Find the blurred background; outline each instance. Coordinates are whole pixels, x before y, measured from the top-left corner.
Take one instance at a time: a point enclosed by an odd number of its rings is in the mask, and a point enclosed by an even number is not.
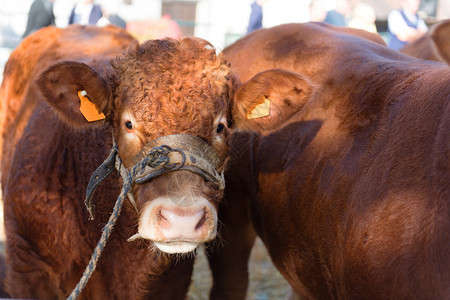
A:
[[[194,36],[201,37],[209,41],[218,49],[222,49],[247,33],[253,0],[185,0],[99,0],[94,2],[102,7],[104,13],[117,15],[126,22],[127,29],[140,39],[160,38],[166,36]],[[318,19],[310,8],[312,2],[320,2],[321,9],[327,11],[335,9],[341,0],[258,0],[262,3],[263,16],[262,27],[270,27],[284,23],[297,22],[305,22]],[[19,44],[26,27],[29,11],[33,0],[0,0],[0,60],[4,60],[6,54]],[[358,13],[356,9],[359,4],[364,3],[373,9],[377,31],[384,37],[387,30],[387,19],[389,12],[400,7],[402,0],[347,0],[348,6],[345,17],[350,20]],[[419,14],[429,26],[440,20],[450,18],[450,0],[422,0],[419,9]],[[78,0],[53,0],[53,10],[56,20],[56,27],[67,27],[70,14]]]
[[[100,5],[103,16],[113,16],[122,23],[131,34],[141,41],[151,39],[167,37],[197,36],[208,40],[220,51],[249,32],[254,15],[259,27],[270,27],[285,23],[316,21],[323,21],[331,10],[340,11],[342,2],[346,6],[342,10],[345,20],[345,26],[360,28],[367,25],[367,30],[378,32],[386,41],[387,37],[387,22],[390,12],[401,7],[402,0],[228,0],[116,0],[94,0],[94,4]],[[250,271],[250,285],[247,299],[287,299],[290,294],[289,286],[273,266],[261,241],[257,240],[249,263]],[[0,0],[0,82],[2,78],[4,65],[10,54],[21,41],[27,26],[30,8],[34,0]],[[201,250],[195,268],[195,272],[188,299],[207,299],[211,281],[211,276],[204,253]],[[429,27],[441,20],[450,18],[450,0],[421,0],[418,14]],[[72,10],[80,0],[44,0],[52,2],[55,19],[55,25],[62,28],[68,26]],[[0,222],[0,251],[2,251],[4,237],[2,228],[3,222]],[[99,20],[96,26],[101,26],[107,23]],[[2,218],[2,209],[0,209],[0,217]]]
[[[313,2],[319,2],[320,10],[330,11],[336,8],[342,0],[226,0],[201,0],[195,1],[187,0],[99,0],[93,2],[100,5],[104,14],[117,16],[125,22],[127,30],[140,40],[159,38],[167,36],[195,36],[203,38],[209,41],[220,50],[246,34],[254,1],[261,4],[263,17],[262,27],[270,27],[284,23],[321,20],[322,16],[317,16],[317,10],[313,10]],[[10,53],[20,42],[27,26],[28,14],[33,0],[0,0],[0,80],[4,64],[8,58]],[[349,20],[358,14],[357,6],[362,3],[370,8],[369,14],[374,14],[374,21],[377,31],[386,39],[387,17],[392,10],[400,7],[403,0],[345,0],[348,5],[344,16]],[[429,26],[440,20],[450,18],[450,0],[422,0],[419,9],[419,14]],[[79,0],[52,0],[56,26],[65,28],[69,23],[69,18],[72,10]]]

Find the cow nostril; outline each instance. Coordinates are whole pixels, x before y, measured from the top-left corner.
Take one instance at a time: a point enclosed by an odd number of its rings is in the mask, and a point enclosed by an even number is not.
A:
[[[190,228],[190,230],[196,231],[202,228],[202,226],[206,223],[208,215],[206,208],[201,209],[196,211],[180,209],[180,210],[174,209],[176,210],[161,208],[157,215],[157,221],[162,228],[167,229],[174,227],[175,228],[179,228],[183,227],[183,230]]]
[[[212,240],[216,235],[217,213],[205,200],[194,206],[184,207],[169,205],[163,203],[155,207],[146,207],[139,220],[139,228],[138,232],[141,238],[152,240],[159,243],[173,243],[177,242],[184,243],[201,243]]]
[[[157,216],[159,221],[168,221],[168,220],[164,215],[162,210],[159,210],[159,212]]]
[[[203,214],[201,218],[197,224],[195,228],[195,230],[197,230],[201,228],[205,222],[207,217],[207,214],[205,210],[203,210]]]

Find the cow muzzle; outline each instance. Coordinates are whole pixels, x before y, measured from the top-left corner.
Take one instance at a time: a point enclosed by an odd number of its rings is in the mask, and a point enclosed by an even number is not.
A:
[[[92,202],[92,195],[99,183],[109,175],[115,167],[119,172],[124,181],[124,187],[135,183],[142,184],[164,174],[180,170],[188,171],[201,176],[205,180],[216,184],[219,190],[223,190],[225,186],[223,175],[216,170],[221,161],[215,150],[203,140],[197,137],[188,135],[167,135],[146,144],[133,159],[135,166],[129,169],[124,167],[119,157],[117,148],[113,147],[109,156],[105,161],[92,175],[87,189],[85,202],[92,220],[94,215],[94,206]],[[184,253],[192,251],[200,244],[211,240],[216,236],[217,220],[217,212],[207,199],[202,198],[195,200],[196,204],[189,207],[174,205],[174,199],[158,198],[143,207],[139,221],[139,230],[137,234],[131,237],[129,242],[139,238],[150,239],[162,251],[169,253]],[[132,193],[128,191],[127,196],[134,207],[138,210]]]
[[[205,198],[196,199],[194,204],[189,206],[180,206],[179,203],[174,204],[174,199],[164,198],[159,198],[147,204],[143,209],[139,219],[138,234],[133,238],[142,238],[152,240],[157,248],[166,253],[185,253],[193,251],[200,244],[210,241],[215,238],[217,225],[217,213],[215,208]]]

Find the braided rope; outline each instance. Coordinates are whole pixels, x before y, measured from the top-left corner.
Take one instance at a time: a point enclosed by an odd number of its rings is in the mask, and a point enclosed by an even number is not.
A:
[[[121,210],[123,202],[132,186],[134,178],[137,172],[143,169],[148,163],[151,158],[147,157],[140,162],[134,166],[128,174],[128,176],[125,181],[120,194],[116,202],[112,213],[107,223],[103,228],[101,237],[92,255],[88,265],[85,270],[79,282],[68,298],[69,300],[73,300],[77,298],[82,291],[96,268],[97,263],[116,222]]]
[[[147,155],[147,157],[149,157],[148,163],[147,163],[150,167],[155,168],[162,164],[166,165],[169,161],[168,153],[172,151],[171,147],[166,146],[162,146],[156,147],[151,150]]]
[[[71,293],[67,299],[72,300],[76,299],[82,291],[96,268],[100,256],[103,251],[107,241],[111,234],[114,226],[120,214],[123,202],[130,190],[135,180],[136,174],[147,166],[155,168],[163,164],[165,168],[176,170],[184,164],[185,159],[184,152],[179,149],[173,149],[166,145],[155,147],[139,162],[134,166],[133,166],[126,176],[120,174],[124,180],[124,184],[115,204],[113,211],[107,223],[103,228],[101,237],[81,278],[74,290]],[[183,162],[177,166],[176,164],[168,165],[170,159],[167,154],[174,151],[176,151],[181,153],[183,157]],[[146,181],[160,174],[161,173],[156,172],[146,176],[145,180],[142,180],[142,182]],[[87,203],[88,210],[93,205],[88,202]]]

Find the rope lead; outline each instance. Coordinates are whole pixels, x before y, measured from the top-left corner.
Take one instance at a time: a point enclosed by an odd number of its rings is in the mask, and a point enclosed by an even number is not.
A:
[[[72,300],[76,299],[82,291],[96,268],[98,260],[100,256],[103,251],[107,241],[110,236],[114,226],[120,214],[123,202],[132,186],[135,174],[146,166],[148,162],[148,157],[139,163],[134,166],[129,173],[123,186],[120,194],[116,202],[112,213],[107,223],[103,228],[101,237],[92,255],[88,265],[85,270],[79,282],[75,288],[71,293],[67,299]]]
[[[79,296],[96,268],[98,261],[107,241],[111,234],[121,210],[124,199],[129,195],[130,201],[137,210],[131,191],[133,183],[143,183],[168,172],[179,170],[187,170],[201,176],[207,180],[218,184],[220,189],[224,189],[224,183],[223,174],[219,174],[215,169],[219,161],[219,157],[213,148],[209,146],[206,142],[199,138],[187,135],[173,135],[163,137],[157,140],[169,140],[177,146],[173,148],[165,144],[157,146],[153,145],[156,140],[146,145],[142,151],[138,155],[141,159],[133,166],[129,172],[120,166],[121,162],[118,153],[118,149],[114,146],[111,150],[110,154],[100,167],[95,170],[89,182],[86,194],[85,203],[90,215],[91,220],[94,216],[94,206],[91,199],[94,192],[99,183],[111,173],[115,165],[119,160],[119,166],[118,171],[124,182],[121,192],[116,202],[112,213],[107,223],[103,228],[101,237],[79,282],[67,299],[74,300]],[[190,145],[187,151],[191,161],[188,165],[185,152],[179,148],[176,141],[180,144]],[[171,159],[168,155],[172,152],[178,152],[181,157],[181,161],[173,161],[170,165]],[[144,170],[138,177],[136,174],[147,167],[148,170]]]

